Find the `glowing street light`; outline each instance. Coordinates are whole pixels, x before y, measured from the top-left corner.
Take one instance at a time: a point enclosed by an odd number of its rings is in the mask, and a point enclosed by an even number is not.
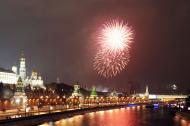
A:
[[[20,99],[18,97],[16,100],[16,104],[19,104],[20,103]]]

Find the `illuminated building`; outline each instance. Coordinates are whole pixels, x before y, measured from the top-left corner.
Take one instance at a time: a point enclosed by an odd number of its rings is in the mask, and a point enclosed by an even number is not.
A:
[[[110,93],[109,97],[118,97],[118,93],[114,90],[114,91]]]
[[[72,97],[82,97],[82,94],[80,92],[80,86],[77,82],[77,84],[74,84],[74,90],[71,96]]]
[[[22,108],[26,108],[27,104],[27,97],[25,93],[24,86],[23,82],[21,77],[19,77],[16,85],[16,93],[15,91],[14,95],[12,99],[12,102],[13,106],[21,107]]]
[[[95,85],[94,87],[93,85],[92,90],[90,96],[92,98],[99,96],[97,94],[97,93]]]
[[[0,68],[0,82],[4,83],[2,84],[7,84],[11,85],[16,84],[19,77],[21,77],[21,78],[23,82],[24,86],[26,86],[30,84],[32,88],[37,87],[41,88],[45,88],[43,84],[43,81],[41,76],[39,76],[39,75],[34,69],[32,72],[30,77],[28,76],[26,76],[27,71],[26,66],[26,60],[23,53],[21,54],[20,63],[19,72],[18,74],[17,68],[18,67],[14,66],[13,65],[12,70],[7,70],[3,68]]]
[[[141,93],[133,94],[132,96],[136,97],[147,98],[150,100],[154,100],[167,101],[171,101],[177,99],[183,99],[187,98],[187,95],[163,95],[153,94],[149,94],[148,86],[146,86],[146,90],[145,93]]]
[[[0,83],[9,84],[16,84],[17,82],[17,74],[10,70],[7,70],[3,68],[0,68]]]
[[[25,66],[26,62],[25,64],[26,61],[24,57],[24,56],[23,52],[20,59],[20,65],[19,74],[21,75],[17,75],[21,77],[25,85],[25,86],[30,84],[32,88],[37,87],[41,88],[45,88],[43,84],[43,82],[42,77],[38,75],[37,71],[33,70],[30,77],[28,75],[26,78],[26,64]]]
[[[32,88],[35,87],[45,88],[44,84],[43,86],[43,81],[41,76],[38,75],[37,71],[33,70],[30,77],[27,76],[25,80],[25,84],[28,85],[30,84]]]
[[[74,87],[73,85],[74,89],[72,95],[71,94],[70,98],[73,99],[77,98],[79,101],[79,103],[83,103],[82,102],[84,98],[80,91],[80,84],[79,86],[78,81],[75,85],[74,83]]]
[[[22,52],[20,60],[20,66],[19,73],[20,75],[19,76],[23,79],[21,80],[25,80],[26,76],[26,67],[25,63],[26,65],[24,55]]]
[[[148,99],[149,95],[149,91],[148,86],[146,86],[145,97],[147,97]]]

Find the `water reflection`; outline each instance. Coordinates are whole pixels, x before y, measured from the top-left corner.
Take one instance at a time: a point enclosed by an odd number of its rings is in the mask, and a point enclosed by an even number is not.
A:
[[[182,126],[190,126],[190,122],[187,121],[183,119],[178,116],[175,116],[174,118],[175,124]]]
[[[115,109],[111,110],[94,112],[85,114],[86,115],[78,115],[71,118],[63,119],[60,120],[55,122],[44,123],[44,124],[40,126],[190,126],[190,123],[177,117],[173,117],[167,113],[167,111],[163,109],[148,109],[142,106],[135,106],[131,107],[128,107],[119,109]]]

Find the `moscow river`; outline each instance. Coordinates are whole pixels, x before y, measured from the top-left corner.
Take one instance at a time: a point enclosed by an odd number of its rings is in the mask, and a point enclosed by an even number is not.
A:
[[[190,123],[175,116],[175,117],[169,114],[167,110],[162,108],[146,108],[143,106],[131,106],[129,107],[123,108],[110,110],[93,112],[84,114],[85,115],[76,115],[70,118],[63,119],[53,122],[47,122],[39,126],[190,126]]]

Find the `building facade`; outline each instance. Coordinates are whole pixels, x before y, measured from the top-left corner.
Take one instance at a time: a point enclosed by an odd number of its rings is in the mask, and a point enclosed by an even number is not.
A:
[[[21,78],[23,82],[24,86],[30,85],[32,88],[37,87],[41,88],[45,88],[44,84],[42,83],[44,83],[41,76],[40,77],[38,73],[36,73],[38,72],[33,70],[30,76],[27,76],[26,61],[26,60],[23,53],[22,52],[20,60],[19,73],[17,67],[18,66],[14,66],[13,65],[12,70],[7,70],[3,68],[0,68],[0,83],[12,85],[12,84],[16,84],[19,77],[21,77]]]
[[[171,101],[177,99],[183,99],[187,98],[187,95],[181,95],[183,94],[179,95],[175,94],[177,95],[165,95],[153,94],[149,94],[149,90],[148,86],[146,86],[146,90],[145,93],[138,93],[131,95],[135,97],[147,98],[148,100],[152,100],[167,101]]]
[[[73,92],[71,96],[72,98],[75,97],[83,97],[83,96],[80,91],[80,84],[79,86],[78,81],[76,85],[75,83],[73,87],[74,88]]]
[[[16,84],[17,82],[17,78],[18,80],[17,74],[10,70],[7,70],[3,68],[0,68],[0,83],[7,84]]]
[[[28,75],[25,79],[25,84],[28,85],[30,84],[32,88],[35,87],[45,88],[44,84],[43,86],[43,81],[41,76],[38,75],[37,71],[33,70],[32,71],[30,78]]]

